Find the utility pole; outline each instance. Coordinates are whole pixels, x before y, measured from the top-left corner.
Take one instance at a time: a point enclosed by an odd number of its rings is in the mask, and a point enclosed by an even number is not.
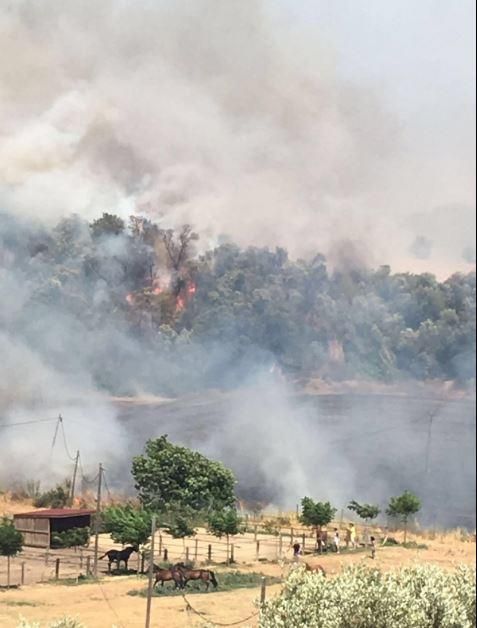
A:
[[[156,531],[156,515],[152,515],[151,528],[151,538],[150,557],[148,573],[148,583],[147,600],[146,615],[145,628],[150,628],[150,621],[151,609],[153,586],[154,560],[155,533]]]
[[[79,450],[77,450],[75,460],[73,475],[70,493],[70,503],[72,506],[75,495],[75,488],[77,473],[79,462],[80,454]]]
[[[93,574],[95,578],[97,578],[98,562],[99,537],[101,498],[102,479],[103,471],[103,467],[101,463],[99,464],[98,483],[96,504],[95,523],[94,527],[95,531],[94,556],[93,565]]]

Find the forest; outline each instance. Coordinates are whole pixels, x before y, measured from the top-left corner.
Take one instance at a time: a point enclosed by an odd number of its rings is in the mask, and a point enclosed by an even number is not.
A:
[[[275,369],[292,378],[320,377],[332,381],[361,378],[392,382],[413,379],[454,380],[464,385],[475,379],[476,303],[475,273],[455,274],[440,282],[431,274],[393,273],[390,267],[369,268],[344,256],[344,261],[331,267],[319,252],[306,259],[290,259],[286,250],[251,247],[243,249],[228,241],[207,250],[189,224],[172,231],[144,217],[132,216],[128,221],[107,212],[90,223],[74,214],[49,227],[0,213],[0,286],[4,301],[0,330],[34,347],[46,363],[51,362],[69,372],[88,371],[96,386],[113,394],[133,394],[139,385],[148,392],[173,394],[206,386],[233,386],[255,368]]]

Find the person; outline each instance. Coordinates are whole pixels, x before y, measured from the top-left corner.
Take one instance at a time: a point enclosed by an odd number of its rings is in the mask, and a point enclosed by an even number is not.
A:
[[[299,556],[302,554],[301,547],[299,543],[295,543],[293,546],[293,556],[295,560],[298,560]]]
[[[351,525],[350,525],[346,528],[345,535],[345,541],[346,549],[349,549],[349,546],[351,542]]]
[[[340,552],[340,536],[339,531],[336,527],[334,530],[333,546],[334,545],[336,553],[339,554]]]
[[[374,561],[376,554],[376,546],[375,537],[371,535],[370,540],[371,553],[371,557]]]
[[[325,551],[325,553],[328,549],[328,532],[326,528],[325,528],[321,530],[321,535],[322,551]]]
[[[356,538],[356,529],[354,524],[352,522],[349,527],[350,531],[350,537],[351,547],[354,549],[356,549],[357,545]]]

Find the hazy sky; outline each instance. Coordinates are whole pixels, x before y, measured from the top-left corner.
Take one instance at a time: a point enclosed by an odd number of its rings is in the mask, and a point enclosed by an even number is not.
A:
[[[138,208],[171,225],[192,222],[205,243],[214,243],[227,234],[242,244],[284,245],[294,256],[331,248],[344,239],[359,241],[372,264],[391,263],[397,268],[434,271],[441,275],[472,268],[475,251],[475,11],[472,1],[412,0],[174,0],[41,0],[14,0],[0,4],[0,37],[5,51],[0,60],[0,207],[51,221],[73,210],[89,218],[103,211],[117,211],[126,215]]]

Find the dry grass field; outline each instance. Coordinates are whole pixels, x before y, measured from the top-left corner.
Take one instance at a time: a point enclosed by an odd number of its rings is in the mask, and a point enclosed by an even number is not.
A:
[[[21,616],[43,623],[66,615],[78,617],[88,628],[139,627],[144,625],[146,602],[145,597],[130,595],[131,591],[145,589],[146,579],[135,575],[107,576],[106,562],[101,563],[100,580],[76,583],[78,574],[84,572],[80,567],[78,552],[61,550],[60,554],[62,563],[59,582],[52,581],[54,574],[55,552],[51,552],[46,565],[44,552],[28,548],[23,556],[13,560],[12,583],[18,582],[20,562],[26,562],[26,584],[18,589],[0,589],[0,627],[15,628]],[[219,591],[198,595],[190,592],[188,599],[201,616],[187,608],[187,604],[180,595],[154,598],[152,608],[152,626],[166,626],[173,628],[228,624],[245,619],[256,611],[255,603],[259,595],[259,588],[220,591],[221,574],[231,569],[223,564],[213,564],[219,583]],[[379,548],[374,565],[386,570],[416,563],[431,563],[450,569],[459,564],[475,565],[475,539],[458,532],[411,535],[410,540],[416,541],[416,549],[407,549],[397,546]],[[260,561],[256,560],[256,542],[254,533],[237,537],[234,544],[236,564],[233,569],[248,573],[260,573],[267,577],[284,577],[291,565],[291,551],[288,537],[284,537],[281,559],[279,555],[278,538],[270,535],[258,534],[257,539],[260,543]],[[364,550],[338,555],[332,554],[319,557],[307,554],[303,559],[312,566],[321,563],[331,577],[348,564],[363,561],[370,565],[369,552]],[[198,562],[205,562],[207,546],[212,543],[214,563],[222,563],[225,559],[225,544],[201,530],[198,535]],[[196,540],[175,541],[163,536],[163,547],[167,547],[170,560],[184,559],[187,547],[192,559]],[[0,512],[21,512],[26,505],[4,500],[0,496]],[[0,558],[0,585],[6,582],[5,561]],[[281,589],[279,583],[267,587],[267,596],[277,595]],[[102,551],[114,546],[106,536],[100,538],[100,547]],[[239,625],[252,627],[257,625],[253,618]],[[134,558],[129,566],[135,569],[137,562]]]

